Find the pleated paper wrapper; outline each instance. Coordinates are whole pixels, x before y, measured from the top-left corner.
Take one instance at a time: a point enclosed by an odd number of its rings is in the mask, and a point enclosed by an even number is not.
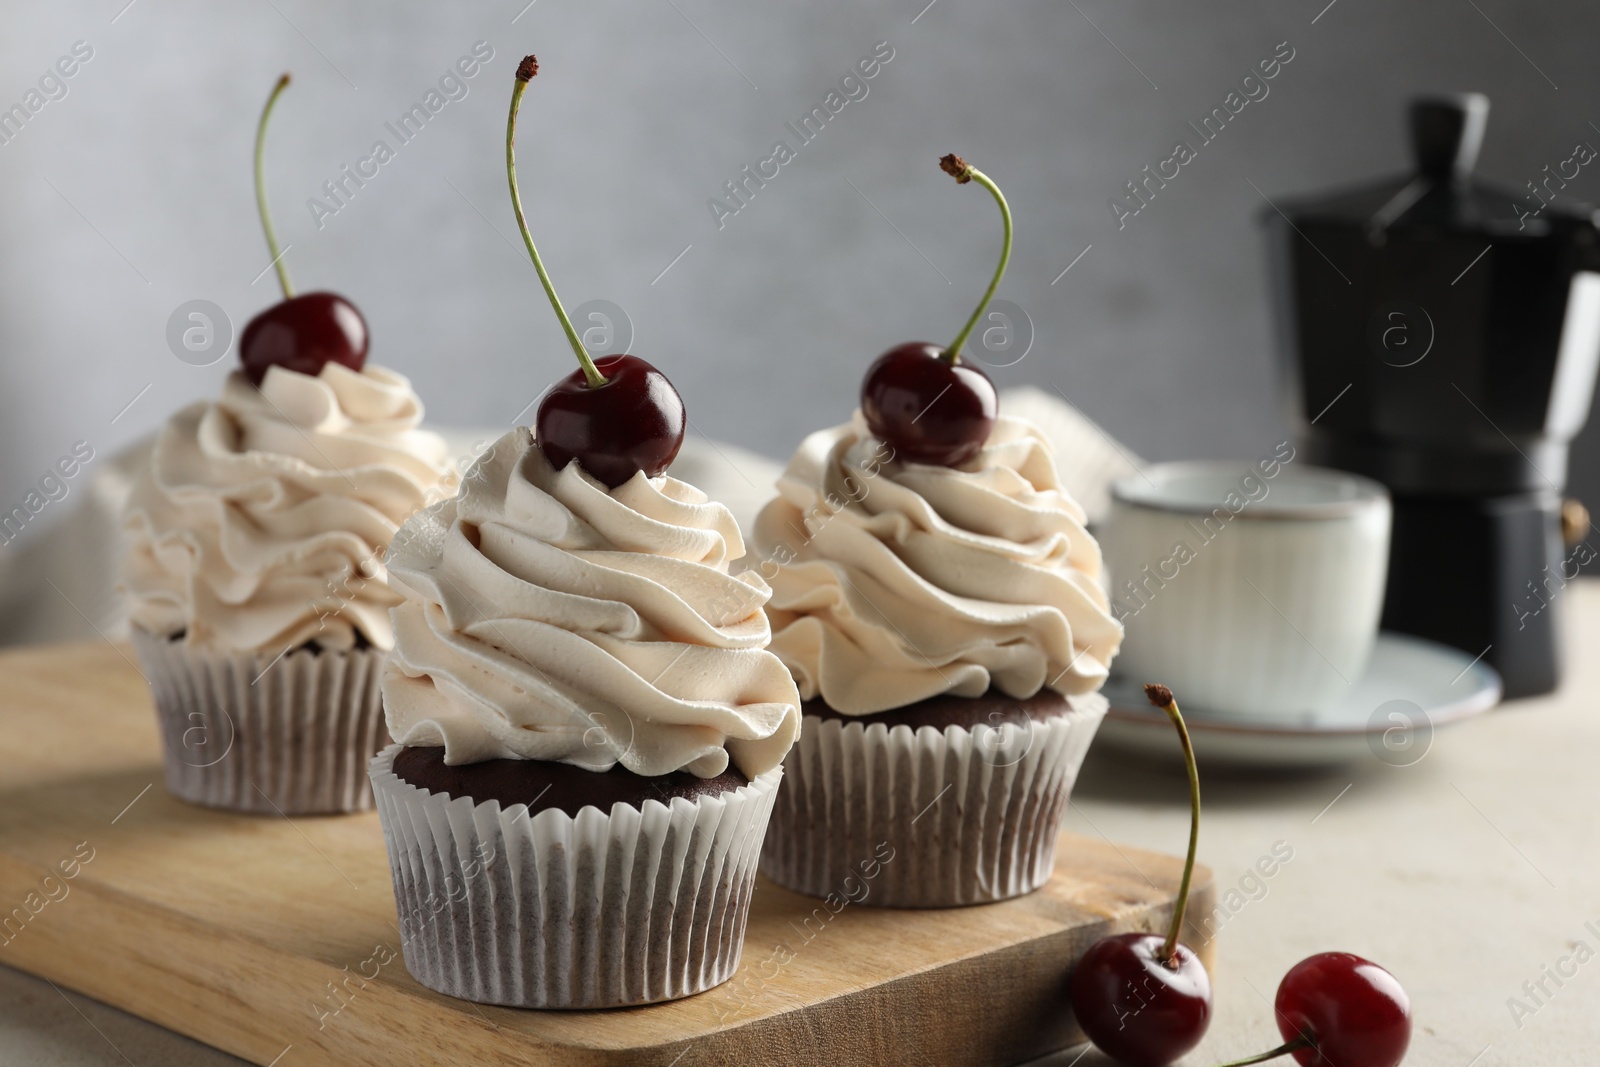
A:
[[[736,790],[713,796],[614,805],[608,813],[589,805],[573,817],[556,808],[530,816],[525,803],[511,806],[430,792],[408,784],[393,773],[397,744],[372,760],[371,772],[392,871],[406,967],[420,983],[439,992],[481,1003],[533,1008],[604,1008],[666,1001],[702,992],[730,979],[738,965],[761,846],[783,771],[777,767]]]
[[[943,907],[999,901],[1025,894],[1047,882],[1053,871],[1061,817],[1080,766],[1108,705],[1104,696],[1073,697],[1072,709],[1050,718],[1018,724],[912,728],[908,726],[804,716],[801,737],[785,760],[785,784],[779,795],[761,864],[763,874],[785,887],[817,897],[839,892],[884,843],[894,850],[864,903],[889,907]]]
[[[154,697],[163,740],[166,786],[173,796],[203,806],[247,813],[295,815],[344,813],[370,809],[373,801],[366,765],[389,741],[378,687],[386,653],[371,648],[346,651],[297,649],[275,660],[261,653],[211,653],[133,628],[133,643]]]

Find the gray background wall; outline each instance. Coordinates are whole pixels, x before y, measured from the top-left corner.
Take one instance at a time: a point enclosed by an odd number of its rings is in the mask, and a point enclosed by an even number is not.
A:
[[[1600,10],[1589,4],[1462,0],[1145,3],[951,0],[821,4],[675,0],[316,4],[304,0],[10,3],[0,35],[0,105],[10,106],[78,39],[95,55],[0,153],[0,505],[7,510],[77,438],[104,454],[154,427],[182,402],[214,394],[231,359],[200,369],[175,359],[164,338],[169,313],[193,297],[220,303],[239,330],[276,292],[252,208],[250,146],[257,110],[277,73],[295,72],[271,134],[269,185],[297,284],[345,292],[367,313],[377,360],[410,374],[439,422],[505,425],[572,362],[516,239],[501,166],[504,113],[517,57],[536,50],[543,65],[523,112],[521,180],[541,248],[570,307],[600,297],[628,310],[640,353],[666,369],[686,397],[695,430],[781,457],[806,431],[847,415],[866,361],[900,339],[948,340],[987,279],[999,241],[994,208],[976,188],[958,188],[934,166],[940,153],[958,150],[1003,183],[1020,221],[1015,258],[1002,294],[1028,311],[1038,336],[1026,360],[993,373],[999,383],[1054,387],[1150,458],[1262,454],[1285,432],[1269,329],[1256,187],[1274,198],[1404,168],[1402,104],[1413,91],[1481,89],[1495,102],[1481,169],[1520,184],[1596,133]],[[1106,202],[1286,40],[1296,56],[1230,127],[1120,232]],[[320,230],[304,203],[379,138],[478,39],[495,49],[485,69]],[[855,101],[719,231],[706,204],[745,163],[753,163],[881,40],[895,55]],[[1596,484],[1600,458],[1591,442],[1578,462],[1578,478]],[[1569,192],[1600,198],[1600,168],[1589,168]]]

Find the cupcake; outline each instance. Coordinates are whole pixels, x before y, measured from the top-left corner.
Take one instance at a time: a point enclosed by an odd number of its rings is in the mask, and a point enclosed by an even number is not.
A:
[[[381,685],[392,745],[370,767],[391,865],[406,966],[428,988],[473,1001],[531,1008],[604,1008],[676,999],[725,982],[737,967],[763,836],[799,719],[799,697],[787,668],[768,651],[767,585],[757,574],[729,572],[745,548],[729,509],[664,473],[680,447],[687,416],[666,376],[635,355],[587,356],[546,279],[545,285],[581,367],[540,402],[535,425],[507,433],[465,474],[459,495],[414,515],[396,537],[389,559],[389,583],[405,600],[391,611],[396,639]],[[530,55],[519,67],[511,118],[536,67]],[[546,276],[517,206],[518,221],[542,278]]]
[[[272,366],[258,387],[241,371],[230,374],[219,400],[191,405],[169,419],[131,492],[124,518],[127,542],[122,581],[131,605],[133,642],[154,696],[164,744],[166,783],[172,794],[195,803],[238,811],[295,814],[358,811],[372,806],[365,764],[385,743],[378,683],[384,656],[394,641],[388,610],[400,600],[384,583],[384,552],[401,522],[454,482],[444,441],[418,428],[423,408],[404,376],[371,364],[357,371],[331,362],[316,377]]]
[[[384,553],[399,524],[425,504],[454,492],[455,479],[443,438],[419,429],[423,407],[404,376],[367,363],[366,323],[353,304],[328,291],[295,295],[265,211],[259,156],[267,119],[289,76],[284,74],[270,96],[257,136],[257,191],[269,244],[285,298],[253,319],[240,336],[241,369],[230,373],[220,399],[183,408],[160,431],[150,460],[132,488],[123,519],[127,537],[122,586],[131,603],[132,639],[154,697],[164,744],[166,787],[181,799],[221,809],[289,815],[359,811],[372,805],[365,764],[385,743],[378,682],[384,655],[394,642],[387,611],[400,600],[384,583]]]
[[[918,342],[892,348],[870,369],[854,421],[807,437],[779,480],[779,495],[759,513],[753,535],[758,572],[771,583],[772,650],[792,671],[804,702],[802,736],[790,755],[762,861],[762,872],[787,888],[822,897],[839,891],[880,848],[890,853],[866,903],[907,907],[953,906],[1000,900],[1030,892],[1051,877],[1062,810],[1107,704],[1098,693],[1123,634],[1100,583],[1101,557],[1081,509],[1062,486],[1047,438],[1024,420],[998,417],[996,393],[983,371],[955,355],[986,305],[982,305],[948,349]],[[1001,205],[1010,249],[1010,213],[992,182],[956,157],[945,157],[946,170],[989,187]]]

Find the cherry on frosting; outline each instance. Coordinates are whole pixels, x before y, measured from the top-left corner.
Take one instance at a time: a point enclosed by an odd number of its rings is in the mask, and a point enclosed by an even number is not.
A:
[[[315,377],[330,361],[358,371],[364,366],[368,350],[368,330],[364,318],[351,302],[332,292],[314,292],[294,296],[268,308],[249,321],[241,337],[240,354],[243,371],[259,387],[269,367],[278,366]]]
[[[687,424],[683,400],[666,376],[643,359],[625,353],[593,359],[589,355],[558,298],[528,229],[517,180],[514,147],[516,120],[527,84],[539,72],[536,57],[528,54],[517,68],[506,133],[506,164],[511,197],[517,224],[546,294],[579,363],[579,369],[558,382],[542,399],[535,416],[535,441],[551,465],[560,470],[575,459],[584,471],[613,489],[642,471],[650,478],[662,474],[678,454]]]
[[[358,371],[364,366],[369,346],[367,325],[361,313],[348,299],[326,291],[295,295],[275,233],[266,199],[263,170],[263,151],[268,121],[278,98],[291,81],[287,72],[278,79],[260,116],[255,143],[255,189],[259,213],[274,267],[285,299],[251,318],[240,338],[241,368],[250,381],[259,386],[272,365],[315,376],[331,361]]]
[[[897,458],[930,465],[959,466],[974,457],[988,439],[997,418],[998,400],[995,388],[984,372],[971,362],[950,362],[938,346],[925,342],[907,342],[889,349],[872,364],[862,386],[861,409],[871,432],[894,447]]]
[[[861,389],[861,410],[871,432],[892,446],[899,458],[927,464],[959,467],[977,454],[992,432],[998,413],[998,398],[993,384],[981,369],[961,359],[961,350],[994,295],[1008,266],[1014,230],[1009,206],[995,182],[954,154],[943,157],[939,164],[961,184],[976,181],[990,191],[1001,211],[1004,233],[1001,258],[988,289],[954,341],[944,350],[925,342],[904,343],[888,350],[869,367]]]
[[[586,472],[613,489],[643,470],[648,478],[662,474],[677,456],[685,433],[686,413],[680,396],[663,374],[645,360],[626,354],[613,354],[594,361],[605,380],[599,387],[590,385],[581,367],[556,383],[539,405],[535,421],[535,438],[549,463],[559,470],[575,459]]]

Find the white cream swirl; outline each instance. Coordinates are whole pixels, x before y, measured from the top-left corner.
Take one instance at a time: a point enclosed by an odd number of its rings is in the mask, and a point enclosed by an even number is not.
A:
[[[731,761],[749,779],[779,765],[799,732],[798,694],[788,670],[767,650],[770,627],[762,609],[771,592],[758,575],[730,575],[729,564],[745,553],[741,534],[730,512],[685,482],[640,474],[610,492],[573,463],[555,472],[524,427],[502,436],[465,476],[460,495],[413,516],[396,538],[389,559],[390,583],[406,600],[392,612],[397,638],[381,685],[390,733],[402,745],[444,745],[446,762],[454,765],[496,758],[550,759],[600,771],[618,765],[647,776],[685,770],[706,778],[723,772]]]
[[[891,447],[871,436],[858,412],[853,423],[809,435],[778,482],[779,494],[758,515],[754,535],[762,575],[771,583],[772,649],[794,672],[803,699],[820,697],[841,714],[862,715],[904,706],[945,692],[974,698],[992,687],[1023,699],[1047,687],[1072,697],[1100,688],[1123,636],[1099,581],[1100,548],[1084,526],[1084,512],[1060,485],[1050,445],[1037,428],[1024,420],[1001,418],[980,453],[961,469],[894,461]]]
[[[332,649],[349,649],[359,633],[380,650],[394,643],[387,610],[399,600],[385,584],[383,554],[401,522],[427,503],[454,490],[456,479],[443,438],[419,428],[424,408],[404,376],[370,363],[359,372],[331,362],[315,377],[273,366],[258,389],[239,370],[229,375],[220,400],[193,404],[176,413],[159,432],[151,460],[131,491],[124,515],[127,545],[122,584],[132,600],[132,623],[154,634],[177,635],[199,647],[273,655],[312,640]]]

